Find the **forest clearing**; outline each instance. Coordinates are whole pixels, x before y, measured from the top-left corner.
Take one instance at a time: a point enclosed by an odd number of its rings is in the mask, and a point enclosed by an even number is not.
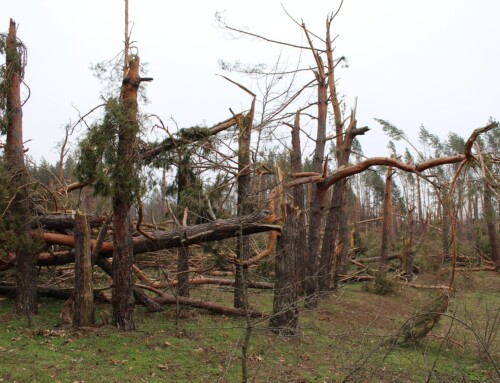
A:
[[[146,88],[155,84],[139,54],[139,46],[130,38],[129,1],[125,0],[123,48],[113,59],[91,65],[96,77],[103,82],[102,102],[66,125],[58,149],[58,162],[32,159],[23,136],[23,111],[32,91],[24,80],[29,49],[20,38],[16,22],[10,18],[8,32],[0,35],[0,55],[6,59],[0,70],[0,125],[1,131],[0,196],[0,382],[67,382],[122,381],[229,382],[492,382],[500,380],[500,219],[500,130],[496,118],[483,115],[465,138],[451,130],[445,139],[420,125],[417,140],[385,118],[373,118],[390,141],[377,157],[364,154],[362,140],[373,134],[370,126],[359,126],[357,98],[350,104],[340,89],[339,72],[347,68],[347,58],[338,55],[332,30],[343,4],[327,16],[320,33],[282,8],[292,27],[301,33],[302,42],[279,41],[230,24],[220,12],[215,17],[219,29],[233,38],[250,38],[278,47],[278,61],[272,66],[221,61],[219,79],[244,95],[246,104],[239,110],[231,109],[216,123],[179,127],[175,119],[148,112]],[[286,49],[295,52],[296,62],[281,58]]]

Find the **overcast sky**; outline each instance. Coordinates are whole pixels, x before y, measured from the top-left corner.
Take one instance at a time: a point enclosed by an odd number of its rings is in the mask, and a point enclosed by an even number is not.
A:
[[[382,129],[372,118],[385,118],[405,131],[416,142],[419,125],[445,139],[450,130],[467,138],[473,129],[484,125],[490,117],[500,118],[500,35],[498,28],[500,0],[347,0],[333,25],[333,34],[337,35],[335,55],[347,57],[350,66],[339,71],[339,89],[350,106],[357,96],[359,126],[369,125],[372,129],[361,141],[364,151],[371,156],[387,156],[386,140],[380,139]],[[130,0],[130,19],[133,23],[132,39],[136,42],[142,60],[149,63],[149,75],[155,79],[148,87],[148,95],[152,102],[145,108],[167,120],[173,116],[181,128],[202,123],[211,125],[230,117],[229,107],[236,112],[249,108],[249,97],[219,76],[218,60],[273,64],[280,53],[279,46],[248,38],[233,40],[218,28],[214,18],[215,12],[222,12],[228,23],[271,38],[299,44],[305,43],[300,30],[284,13],[279,1],[199,0],[168,1],[158,0]],[[24,109],[24,136],[31,155],[36,159],[43,156],[53,163],[57,157],[56,143],[63,137],[63,126],[100,103],[101,84],[91,75],[90,64],[111,58],[123,48],[123,0],[17,0],[1,2],[0,31],[7,31],[10,16],[18,23],[18,37],[24,41],[29,51],[25,80],[31,90],[31,96]],[[294,17],[303,19],[310,29],[323,37],[326,15],[337,8],[339,1],[298,1],[284,0],[283,4]],[[295,60],[291,52],[287,52],[286,60]],[[253,82],[241,80],[244,85],[254,86]]]

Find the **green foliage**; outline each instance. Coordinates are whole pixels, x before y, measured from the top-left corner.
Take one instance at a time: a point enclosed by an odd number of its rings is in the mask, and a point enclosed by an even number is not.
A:
[[[139,165],[138,161],[134,161],[135,170],[131,175],[128,166],[124,166],[124,159],[119,157],[118,149],[119,131],[121,127],[130,125],[125,112],[117,99],[109,99],[105,111],[105,115],[102,123],[92,125],[87,133],[86,137],[80,142],[79,147],[78,162],[76,166],[75,173],[79,181],[93,183],[95,195],[110,196],[120,189],[127,190],[133,190],[130,196],[131,200],[140,190],[141,184],[139,177]]]
[[[378,295],[389,295],[395,292],[395,285],[394,281],[388,278],[377,275],[375,279],[373,284],[369,284],[363,285],[363,290],[368,291],[374,293]]]
[[[385,120],[376,118],[375,121],[376,121],[382,125],[382,129],[384,133],[390,137],[392,139],[397,141],[402,140],[406,140],[406,136],[403,130],[400,129],[393,125],[389,122]]]

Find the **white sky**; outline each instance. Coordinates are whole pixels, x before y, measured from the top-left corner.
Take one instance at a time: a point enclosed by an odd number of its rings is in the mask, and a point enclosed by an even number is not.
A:
[[[347,0],[333,25],[333,35],[338,34],[336,55],[348,57],[349,68],[341,70],[339,88],[350,106],[358,96],[358,126],[369,125],[372,129],[361,141],[364,151],[371,156],[387,156],[386,141],[373,117],[386,119],[405,131],[416,142],[419,125],[445,139],[450,130],[467,138],[473,129],[485,124],[490,116],[500,119],[500,34],[498,28],[500,0]],[[299,44],[305,44],[300,29],[284,14],[279,1],[201,0],[166,1],[158,0],[130,0],[130,20],[134,22],[132,39],[137,42],[142,60],[149,63],[149,75],[155,78],[148,88],[148,95],[152,102],[146,110],[161,116],[165,122],[173,116],[181,128],[203,123],[210,125],[230,117],[228,107],[237,112],[249,108],[249,96],[216,75],[222,73],[217,64],[218,60],[273,64],[280,52],[279,46],[251,39],[230,40],[217,26],[213,14],[222,10],[228,23],[268,37]],[[31,88],[31,97],[24,109],[24,136],[31,155],[37,160],[42,156],[54,163],[58,155],[56,145],[63,135],[63,125],[78,118],[77,109],[83,114],[99,104],[101,86],[89,69],[90,64],[111,58],[123,48],[123,0],[14,0],[0,4],[0,31],[7,31],[10,16],[19,24],[18,37],[24,41],[29,51],[25,80]],[[282,1],[293,16],[303,19],[311,30],[323,37],[326,14],[337,9],[339,1]],[[245,85],[252,86],[251,80],[237,79]],[[290,62],[295,58],[287,52]]]

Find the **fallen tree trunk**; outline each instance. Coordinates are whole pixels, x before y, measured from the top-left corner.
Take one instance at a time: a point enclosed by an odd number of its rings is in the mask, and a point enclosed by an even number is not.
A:
[[[244,309],[228,307],[215,303],[192,298],[177,296],[177,298],[172,295],[164,293],[148,286],[135,285],[155,292],[159,296],[153,299],[155,302],[162,305],[167,304],[177,304],[204,309],[217,314],[237,316],[246,316],[247,314]],[[264,318],[269,315],[252,310],[249,310],[248,315],[254,318]]]
[[[47,215],[41,215],[32,220],[30,224],[32,229],[41,229],[61,232],[67,229],[73,229],[75,223],[74,214],[49,214]],[[102,215],[92,214],[87,217],[88,221],[90,227],[98,227],[103,224],[107,217]]]
[[[175,230],[169,231],[157,231],[148,233],[152,239],[141,236],[133,238],[133,254],[140,254],[178,247],[182,245],[189,245],[221,240],[237,236],[240,229],[243,231],[243,235],[249,235],[273,230],[280,231],[282,226],[264,223],[268,215],[267,211],[260,211],[244,217],[220,220],[200,225],[181,227]],[[46,242],[47,244],[74,247],[74,240],[73,236],[54,233],[35,233],[34,236]],[[63,255],[54,253],[52,254],[41,254],[39,258],[44,264],[49,264],[49,260],[56,261],[57,257],[61,262],[62,259],[71,261],[72,252]],[[104,242],[100,252],[100,256],[108,257],[112,256],[113,250],[113,243],[109,242]],[[92,241],[92,248],[96,242]]]
[[[224,286],[234,286],[236,281],[222,278],[206,278],[202,277],[200,278],[195,278],[189,279],[189,285],[195,285],[212,284]],[[248,288],[265,289],[274,289],[274,284],[269,282],[249,281],[247,285]],[[155,281],[149,285],[155,288],[159,288],[176,287],[179,283],[175,280],[169,283],[162,283]]]

